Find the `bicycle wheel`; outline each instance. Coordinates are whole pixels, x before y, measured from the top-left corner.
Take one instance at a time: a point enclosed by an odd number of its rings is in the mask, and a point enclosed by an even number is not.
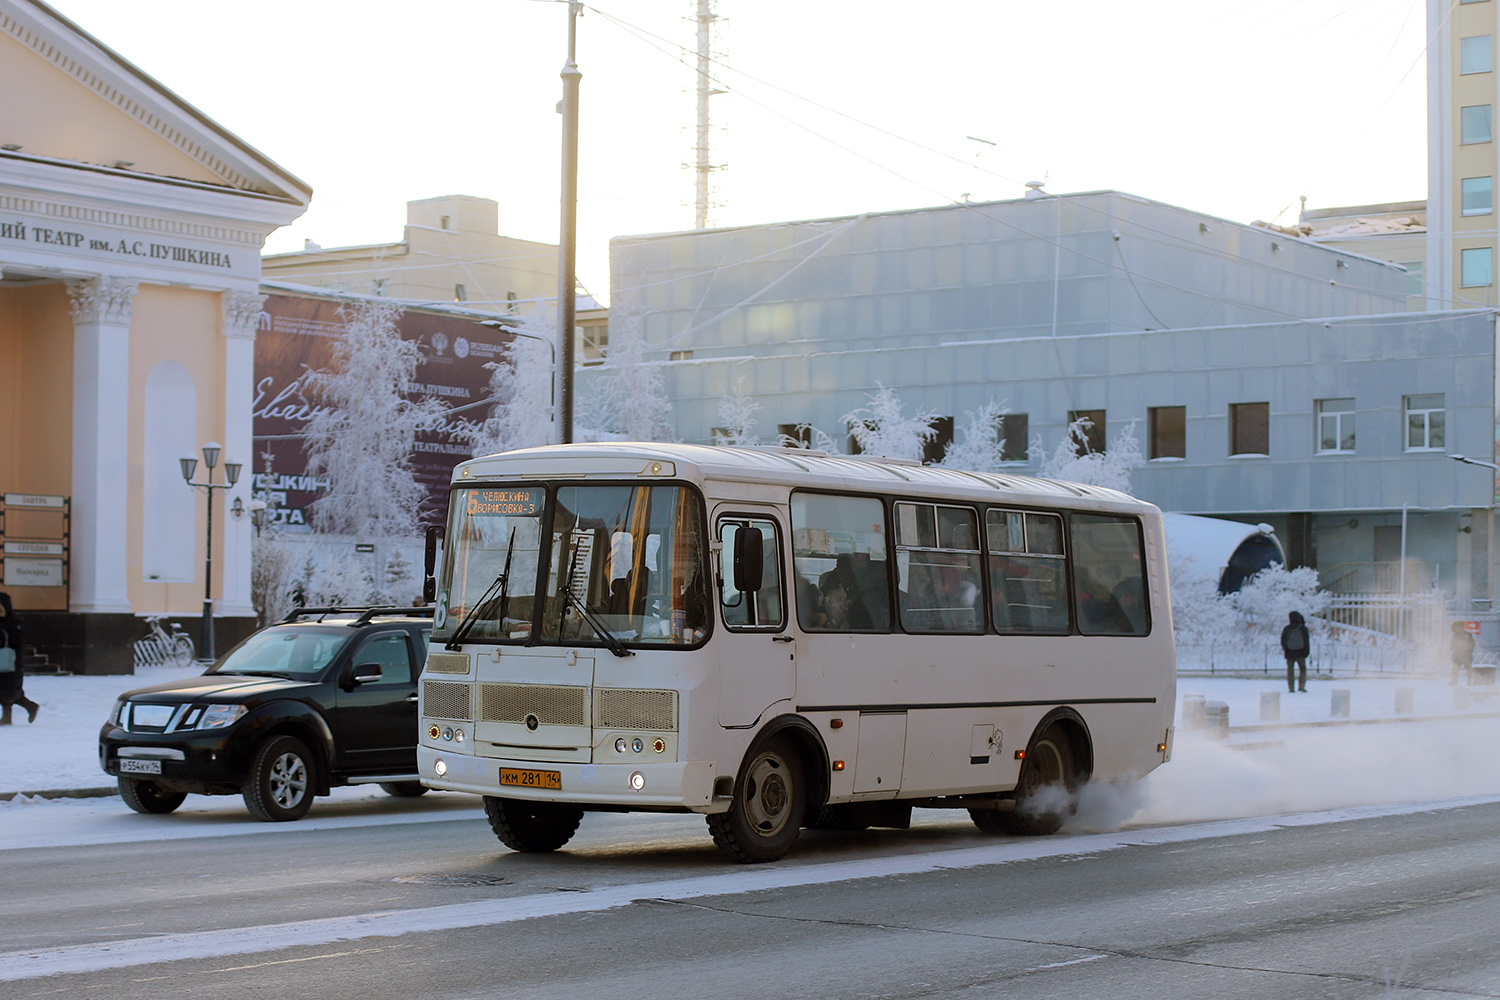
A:
[[[196,652],[194,644],[189,636],[179,633],[171,636],[171,654],[173,662],[180,666],[187,666],[195,660]]]

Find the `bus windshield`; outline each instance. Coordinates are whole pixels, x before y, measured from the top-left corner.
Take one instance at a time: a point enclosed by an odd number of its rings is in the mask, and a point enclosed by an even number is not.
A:
[[[682,486],[572,485],[556,487],[549,523],[543,526],[545,487],[532,485],[501,488],[487,487],[455,490],[435,639],[691,646],[707,636],[710,606],[702,507],[695,494]],[[541,565],[543,541],[548,551],[545,568]]]

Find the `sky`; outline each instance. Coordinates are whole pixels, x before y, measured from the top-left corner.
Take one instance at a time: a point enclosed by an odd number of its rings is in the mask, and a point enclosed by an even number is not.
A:
[[[901,0],[714,0],[717,24],[712,146],[714,201],[710,225],[733,226],[1019,197],[1032,179],[1056,193],[1116,189],[1236,221],[1295,221],[1301,195],[1311,208],[1419,199],[1426,197],[1424,0],[1075,0],[1067,5],[971,0],[924,6]],[[49,0],[61,12],[314,189],[312,206],[300,220],[269,237],[266,252],[399,241],[406,201],[457,193],[495,199],[503,235],[555,244],[559,229],[561,71],[567,44],[567,5],[559,0],[260,0],[249,6],[186,0]],[[590,293],[607,300],[610,237],[692,229],[694,218],[695,0],[596,0],[578,21],[577,58],[581,82],[578,276]]]

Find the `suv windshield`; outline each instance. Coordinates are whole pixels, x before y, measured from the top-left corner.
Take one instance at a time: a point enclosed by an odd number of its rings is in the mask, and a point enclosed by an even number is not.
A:
[[[561,642],[684,645],[700,641],[707,632],[709,606],[702,507],[693,491],[678,485],[557,486],[549,525],[542,525],[545,490],[540,484],[455,490],[434,639],[452,639],[463,624],[462,642],[477,639],[529,641]],[[547,567],[541,566],[540,549],[548,541]]]
[[[346,626],[291,625],[269,628],[254,634],[224,657],[210,672],[220,674],[241,674],[279,676],[302,680],[316,680],[356,632]]]

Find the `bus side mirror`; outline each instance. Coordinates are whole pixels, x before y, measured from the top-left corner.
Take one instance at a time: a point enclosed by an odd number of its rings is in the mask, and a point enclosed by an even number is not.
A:
[[[735,534],[732,564],[734,589],[743,593],[757,592],[762,588],[764,567],[763,546],[763,536],[759,530],[746,526],[740,526]]]
[[[436,597],[436,590],[435,571],[438,540],[443,528],[439,526],[429,526],[426,531],[425,541],[423,597],[424,603],[432,603]]]

